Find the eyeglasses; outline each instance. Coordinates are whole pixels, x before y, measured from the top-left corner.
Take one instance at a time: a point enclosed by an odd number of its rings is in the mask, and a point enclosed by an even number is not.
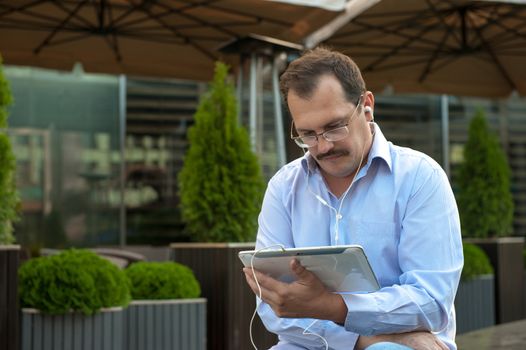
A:
[[[348,126],[352,121],[356,113],[360,106],[361,100],[363,96],[361,94],[356,103],[356,107],[350,117],[347,123],[341,126],[325,131],[321,133],[309,135],[304,135],[294,136],[293,133],[294,126],[294,122],[291,123],[291,133],[290,137],[294,140],[297,145],[302,148],[308,148],[316,146],[318,143],[318,137],[321,136],[327,141],[332,142],[340,141],[348,136],[350,132]]]

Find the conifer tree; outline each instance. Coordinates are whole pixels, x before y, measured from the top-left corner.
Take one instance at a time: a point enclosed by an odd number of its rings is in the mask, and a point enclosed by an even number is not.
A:
[[[202,99],[195,115],[195,123],[188,131],[189,148],[185,157],[183,168],[179,175],[180,205],[185,228],[195,241],[210,242],[240,242],[254,240],[257,228],[257,218],[260,208],[264,186],[259,163],[255,154],[251,151],[248,133],[237,121],[237,107],[233,85],[227,81],[228,67],[222,63],[216,63],[214,79],[208,92]]]
[[[462,232],[465,237],[471,237],[482,238],[508,235],[512,232],[513,214],[514,206],[510,186],[510,169],[505,155],[496,136],[490,132],[483,110],[478,110],[470,123],[468,140],[464,150],[464,162],[460,165],[458,180],[458,201],[461,220]]]
[[[12,222],[17,219],[18,194],[15,185],[15,159],[7,132],[8,107],[12,102],[12,98],[8,82],[4,76],[2,66],[2,59],[0,55],[0,244],[9,244],[14,242]]]

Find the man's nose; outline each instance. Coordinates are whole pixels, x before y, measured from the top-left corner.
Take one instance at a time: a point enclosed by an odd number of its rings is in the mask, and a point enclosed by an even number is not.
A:
[[[324,137],[320,135],[318,138],[318,143],[317,145],[318,153],[322,154],[327,152],[331,150],[334,146],[334,143],[330,141],[327,141]]]

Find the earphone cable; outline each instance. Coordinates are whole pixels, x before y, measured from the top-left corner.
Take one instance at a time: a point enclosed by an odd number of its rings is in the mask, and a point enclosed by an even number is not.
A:
[[[254,259],[258,253],[262,252],[261,251],[277,247],[280,247],[283,251],[286,248],[281,244],[275,244],[273,245],[267,246],[259,249],[252,255],[250,263],[251,265],[251,270],[258,289],[258,296],[260,298],[256,300],[256,305],[252,316],[250,321],[249,328],[249,334],[251,343],[254,349],[259,350],[258,349],[254,342],[252,329],[254,320],[257,313],[258,308],[262,300],[262,290],[258,280],[254,272]]]

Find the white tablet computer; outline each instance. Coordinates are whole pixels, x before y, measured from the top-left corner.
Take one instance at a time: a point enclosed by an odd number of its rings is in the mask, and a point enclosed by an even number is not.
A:
[[[257,253],[253,260],[254,268],[269,275],[274,278],[286,282],[292,282],[295,278],[290,269],[290,262],[294,257],[306,268],[317,276],[329,290],[334,292],[363,293],[372,292],[379,289],[379,285],[362,247],[357,245],[349,245],[345,246],[330,246],[280,249],[276,250],[264,250]],[[249,268],[255,251],[242,251],[237,254],[245,266]]]

